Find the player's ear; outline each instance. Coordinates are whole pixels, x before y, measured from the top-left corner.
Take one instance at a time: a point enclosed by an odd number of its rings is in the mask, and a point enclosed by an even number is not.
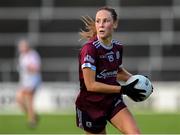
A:
[[[118,20],[114,21],[113,27],[115,30],[118,26],[118,21],[116,21]]]

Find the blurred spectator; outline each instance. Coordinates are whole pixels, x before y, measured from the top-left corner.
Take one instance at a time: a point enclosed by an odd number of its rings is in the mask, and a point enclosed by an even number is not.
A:
[[[18,62],[18,68],[19,74],[20,86],[18,90],[16,95],[16,99],[20,107],[27,116],[28,125],[31,127],[35,127],[37,124],[38,118],[33,106],[33,101],[36,90],[37,92],[38,87],[41,83],[41,76],[40,72],[41,64],[41,59],[39,55],[35,50],[30,47],[30,42],[26,39],[20,39],[17,45],[18,47],[18,55],[19,53]]]

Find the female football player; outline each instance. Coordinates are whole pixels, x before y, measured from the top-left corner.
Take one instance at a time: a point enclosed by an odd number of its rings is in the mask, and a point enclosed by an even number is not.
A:
[[[36,126],[37,122],[37,116],[33,107],[33,100],[35,92],[40,84],[41,82],[41,77],[40,73],[41,63],[40,57],[38,53],[30,47],[29,41],[25,39],[21,39],[18,43],[18,50],[19,54],[18,65],[20,80],[20,87],[17,92],[16,97],[17,101],[21,108],[27,115],[28,123],[30,127],[32,127]]]
[[[86,39],[87,41],[82,48],[79,55],[79,69],[80,91],[76,101],[77,126],[83,129],[88,134],[105,134],[106,132],[105,127],[108,121],[121,132],[125,134],[141,134],[132,115],[124,103],[122,97],[122,93],[127,95],[136,101],[143,98],[143,90],[135,89],[134,86],[139,80],[136,80],[128,85],[120,86],[119,81],[127,81],[132,75],[124,68],[122,64],[122,60],[123,46],[121,42],[112,38],[114,29],[116,29],[118,25],[118,19],[115,10],[109,7],[103,7],[98,9],[96,14],[95,21],[89,17],[84,17],[83,20],[86,26],[86,31],[83,31],[80,33],[82,37]]]

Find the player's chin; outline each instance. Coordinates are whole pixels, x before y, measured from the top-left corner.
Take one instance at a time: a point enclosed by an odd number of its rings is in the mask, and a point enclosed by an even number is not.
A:
[[[108,38],[110,36],[107,34],[99,34],[99,37],[104,40]]]

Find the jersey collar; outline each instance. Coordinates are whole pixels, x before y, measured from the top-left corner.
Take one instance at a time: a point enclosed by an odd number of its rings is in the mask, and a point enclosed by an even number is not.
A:
[[[108,46],[103,44],[98,38],[98,36],[96,36],[96,40],[98,40],[98,41],[102,47],[108,50],[112,49],[113,48],[113,44],[111,39],[111,44],[109,45]]]

